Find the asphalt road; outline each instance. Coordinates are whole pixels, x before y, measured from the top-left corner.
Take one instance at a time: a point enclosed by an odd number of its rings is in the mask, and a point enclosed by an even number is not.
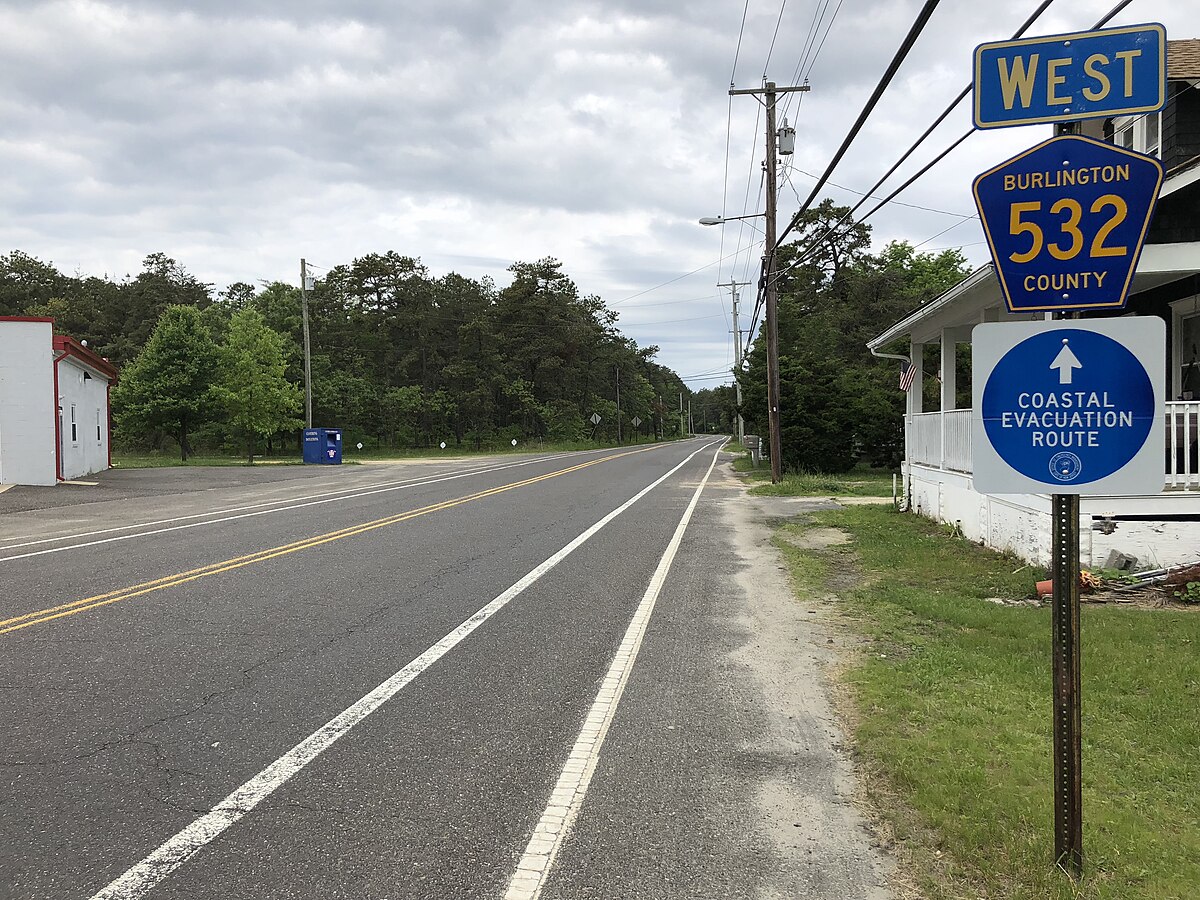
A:
[[[712,440],[573,454],[331,469],[178,471],[152,474],[112,473],[68,500],[17,496],[0,522],[0,871],[0,898],[472,898],[879,897],[886,872],[849,800],[835,724],[817,695],[780,691],[799,639],[815,647],[824,642],[776,584],[755,600],[774,563],[751,558],[763,545]]]

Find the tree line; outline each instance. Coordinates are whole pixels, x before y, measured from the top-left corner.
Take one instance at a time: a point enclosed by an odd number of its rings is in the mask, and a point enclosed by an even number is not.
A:
[[[825,238],[850,210],[827,200],[805,213],[794,241],[780,247],[778,266],[780,409],[784,469],[842,473],[861,461],[892,469],[900,464],[904,447],[903,422],[905,395],[898,388],[898,362],[872,358],[865,343],[891,324],[953,286],[967,274],[966,259],[958,248],[920,254],[907,242],[891,242],[876,254],[870,252],[870,226],[850,220]],[[767,436],[766,347],[761,333],[750,349],[745,370],[740,376],[746,431]],[[959,359],[958,386],[970,397],[969,357]],[[937,376],[925,379],[925,391],[938,391]],[[814,252],[801,259],[800,252],[822,237]],[[905,353],[906,345],[889,349]]]
[[[513,264],[511,284],[499,290],[490,278],[473,279],[452,273],[434,278],[418,258],[391,252],[368,255],[328,270],[309,293],[313,424],[344,429],[344,441],[376,448],[429,447],[442,442],[479,448],[535,439],[562,442],[614,440],[619,426],[623,437],[679,436],[678,395],[689,391],[674,372],[654,361],[658,347],[640,347],[616,328],[617,315],[596,296],[582,294],[554,258]],[[252,458],[256,451],[298,448],[302,409],[303,357],[300,289],[278,281],[257,286],[240,281],[217,293],[162,252],[146,256],[141,273],[121,279],[68,274],[16,250],[0,257],[0,315],[54,316],[57,330],[83,340],[122,371],[113,396],[116,441],[129,449],[177,446],[184,458],[196,450],[239,449]]]

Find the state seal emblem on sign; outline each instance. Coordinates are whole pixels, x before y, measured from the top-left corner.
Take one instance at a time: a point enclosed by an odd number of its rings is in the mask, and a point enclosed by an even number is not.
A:
[[[1051,458],[1049,467],[1052,475],[1061,482],[1072,482],[1078,477],[1082,470],[1082,464],[1080,459],[1076,454],[1069,452],[1059,452]]]

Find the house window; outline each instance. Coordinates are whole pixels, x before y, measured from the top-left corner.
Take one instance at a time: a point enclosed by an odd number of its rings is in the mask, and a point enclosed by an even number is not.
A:
[[[1175,301],[1171,303],[1172,313],[1172,383],[1170,387],[1174,398],[1180,400],[1200,400],[1200,296]]]
[[[1132,117],[1118,117],[1113,120],[1114,135],[1113,142],[1118,146],[1157,157],[1161,157],[1161,112],[1156,112]]]
[[[1200,312],[1182,317],[1179,329],[1179,398],[1185,400],[1200,399]]]
[[[96,410],[96,438],[98,445],[102,442],[101,419],[101,411],[98,407]]]
[[[71,403],[70,412],[70,420],[71,440],[73,444],[78,444],[78,426],[76,418],[76,405]]]

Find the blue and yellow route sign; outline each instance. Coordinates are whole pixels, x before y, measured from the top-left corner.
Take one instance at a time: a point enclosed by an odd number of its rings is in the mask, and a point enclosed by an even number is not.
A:
[[[974,195],[1008,308],[1012,313],[1100,308],[1123,308],[1163,179],[1163,167],[1157,159],[1089,138],[1070,135],[1052,138],[979,175],[974,182]]]
[[[1159,24],[1144,25],[981,44],[974,52],[974,125],[982,129],[1142,113],[1160,110],[1165,105],[1166,41],[1165,28]]]

